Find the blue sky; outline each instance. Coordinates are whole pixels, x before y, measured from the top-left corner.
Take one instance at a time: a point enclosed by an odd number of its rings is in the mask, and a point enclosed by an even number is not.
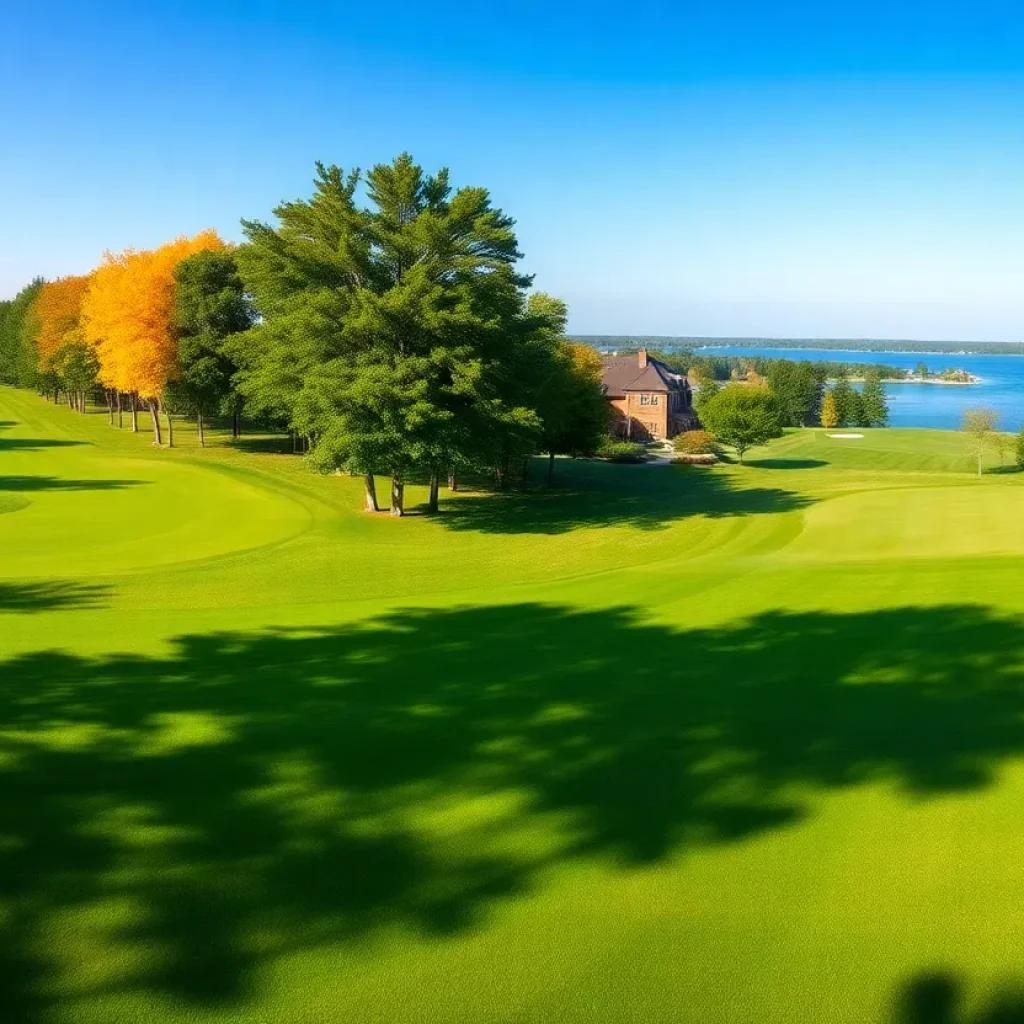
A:
[[[186,0],[11,3],[4,12],[0,45],[0,298],[36,275],[87,271],[105,248],[144,247],[210,226],[237,239],[239,217],[266,218],[275,202],[308,194],[314,159],[363,167],[407,149],[429,169],[448,164],[457,183],[484,184],[513,216],[535,285],[570,302],[572,330],[582,333],[1024,339],[1024,12],[1009,3],[840,2],[558,3],[433,4]]]

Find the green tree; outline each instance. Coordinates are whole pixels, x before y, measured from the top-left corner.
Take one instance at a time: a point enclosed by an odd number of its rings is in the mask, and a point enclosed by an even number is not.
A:
[[[985,407],[979,407],[965,410],[961,419],[960,430],[966,434],[968,439],[968,453],[977,460],[977,474],[981,476],[983,469],[983,459],[986,449],[993,446],[996,441],[996,431],[998,423],[998,414],[992,409]]]
[[[775,398],[783,426],[807,426],[817,422],[822,399],[823,383],[810,363],[779,359],[770,361],[767,376],[767,383]]]
[[[99,362],[93,347],[83,341],[77,341],[66,345],[60,349],[55,359],[53,368],[62,388],[68,393],[70,403],[81,413],[86,412],[86,398],[96,387],[99,370]]]
[[[864,384],[861,393],[861,422],[864,427],[884,427],[888,425],[889,419],[888,402],[886,394],[877,371],[869,371],[866,375]]]
[[[564,302],[542,293],[535,293],[528,298],[527,313],[540,322],[535,333],[546,345],[536,354],[546,365],[535,407],[541,419],[541,450],[548,452],[548,482],[552,480],[556,455],[589,456],[595,453],[608,433],[609,410],[602,386],[602,365],[600,357],[592,347],[581,343],[571,343],[565,337],[567,310]]]
[[[1016,438],[1015,447],[1016,463],[1019,469],[1024,470],[1024,428],[1018,434]]]
[[[707,428],[714,434],[718,441],[733,448],[742,464],[744,454],[749,448],[767,443],[771,439],[782,435],[782,427],[775,400],[769,389],[765,387],[735,385],[726,387],[702,406],[701,418]]]
[[[175,268],[175,304],[173,318],[179,365],[179,375],[167,388],[167,410],[196,416],[200,445],[205,445],[205,421],[210,414],[221,409],[236,412],[232,380],[237,368],[230,355],[233,338],[253,326],[253,311],[244,291],[234,254],[222,251],[203,251],[184,259]]]
[[[34,338],[35,327],[32,312],[33,303],[43,283],[42,278],[37,278],[24,288],[11,300],[0,303],[0,383],[21,387],[30,387],[36,385],[37,359]]]
[[[863,416],[862,402],[860,393],[854,389],[844,374],[837,378],[831,392],[835,403],[838,420],[838,426],[843,427],[858,426],[862,424]]]
[[[534,410],[517,402],[534,384],[516,372],[530,367],[515,358],[533,329],[524,309],[527,279],[514,270],[519,256],[511,219],[492,207],[486,189],[451,189],[446,169],[430,177],[405,153],[390,164],[375,166],[365,177],[366,208],[358,206],[354,196],[362,175],[318,164],[313,198],[283,204],[274,211],[278,225],[243,222],[249,244],[236,253],[240,272],[261,319],[232,350],[240,354],[239,387],[251,407],[281,415],[311,443],[310,461],[323,472],[345,469],[365,476],[367,508],[377,510],[375,474],[388,473],[392,479],[392,515],[404,514],[404,477],[415,467],[429,472],[434,506],[439,472],[458,462],[488,458],[505,460],[510,450],[535,446],[540,422]]]

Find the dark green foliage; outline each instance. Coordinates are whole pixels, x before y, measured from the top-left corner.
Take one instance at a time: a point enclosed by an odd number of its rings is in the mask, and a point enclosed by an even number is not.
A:
[[[762,445],[782,434],[782,426],[775,398],[767,387],[744,385],[727,386],[700,408],[700,415],[704,424],[715,436],[719,442],[733,448],[742,463],[745,451],[751,447]]]
[[[840,376],[836,381],[832,389],[832,394],[835,402],[838,419],[837,427],[851,427],[863,425],[863,411],[861,395],[850,383],[845,376]]]
[[[614,463],[641,463],[646,461],[646,448],[641,444],[614,440],[607,437],[598,447],[597,454],[602,458]]]
[[[243,223],[250,243],[237,253],[241,275],[262,316],[239,346],[239,386],[251,408],[281,416],[312,442],[311,462],[323,472],[342,468],[368,475],[386,471],[398,480],[413,467],[438,473],[460,464],[490,465],[503,477],[537,446],[541,427],[535,402],[545,361],[547,322],[535,322],[525,313],[526,278],[514,271],[519,256],[511,219],[492,207],[485,189],[451,189],[446,169],[430,177],[405,154],[390,164],[375,166],[365,177],[368,208],[358,208],[354,196],[361,175],[319,165],[313,198],[279,205],[276,228],[257,222]]]
[[[234,254],[230,252],[199,252],[181,262],[175,269],[175,293],[174,326],[178,348],[179,376],[169,384],[165,394],[166,411],[196,416],[202,444],[204,437],[203,425],[206,418],[217,411],[228,413],[236,412],[239,404],[232,386],[237,367],[232,356],[233,346],[242,333],[252,327],[254,316],[251,304],[245,294]]]
[[[62,389],[71,394],[79,396],[80,402],[84,405],[85,396],[92,392],[96,386],[99,369],[99,362],[95,351],[92,346],[84,342],[75,342],[62,346],[55,359],[53,368]]]
[[[40,277],[21,290],[12,300],[0,302],[0,383],[23,387],[36,386],[37,358],[33,334],[31,310],[32,304],[44,281]]]
[[[1024,470],[1024,430],[1023,428],[1017,436],[1015,442],[1015,449],[1016,463],[1019,469]]]
[[[774,360],[768,370],[767,377],[768,386],[775,398],[780,418],[784,426],[796,427],[813,425],[819,421],[825,377],[813,364],[806,362],[795,362],[787,360]]]
[[[861,415],[860,425],[867,427],[883,427],[888,426],[889,418],[888,403],[884,388],[877,374],[868,373],[860,393]]]

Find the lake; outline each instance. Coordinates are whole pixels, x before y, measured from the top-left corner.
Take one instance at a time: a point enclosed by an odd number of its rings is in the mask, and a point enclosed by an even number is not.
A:
[[[982,378],[983,383],[972,385],[946,385],[915,383],[893,383],[884,385],[889,398],[890,421],[892,426],[955,429],[959,424],[963,411],[969,407],[986,406],[998,411],[1001,429],[1019,431],[1024,425],[1024,355],[973,355],[769,348],[709,347],[697,349],[700,354],[713,355],[774,357],[798,360],[828,360],[852,363],[880,363],[910,369],[923,361],[932,372],[957,367]]]

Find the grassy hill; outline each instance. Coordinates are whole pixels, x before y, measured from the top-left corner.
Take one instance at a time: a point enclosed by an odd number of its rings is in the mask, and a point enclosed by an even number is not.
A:
[[[184,428],[174,452],[18,391],[0,392],[0,1022],[242,1022],[632,1022],[953,1024],[957,998],[968,1021],[985,1021],[1000,986],[1018,976],[1024,800],[1024,476],[975,475],[957,434],[887,430],[844,441],[807,429],[749,454],[749,465],[705,469],[559,462],[553,491],[445,494],[441,514],[397,521],[360,512],[360,481],[313,475],[269,438],[200,450]]]

